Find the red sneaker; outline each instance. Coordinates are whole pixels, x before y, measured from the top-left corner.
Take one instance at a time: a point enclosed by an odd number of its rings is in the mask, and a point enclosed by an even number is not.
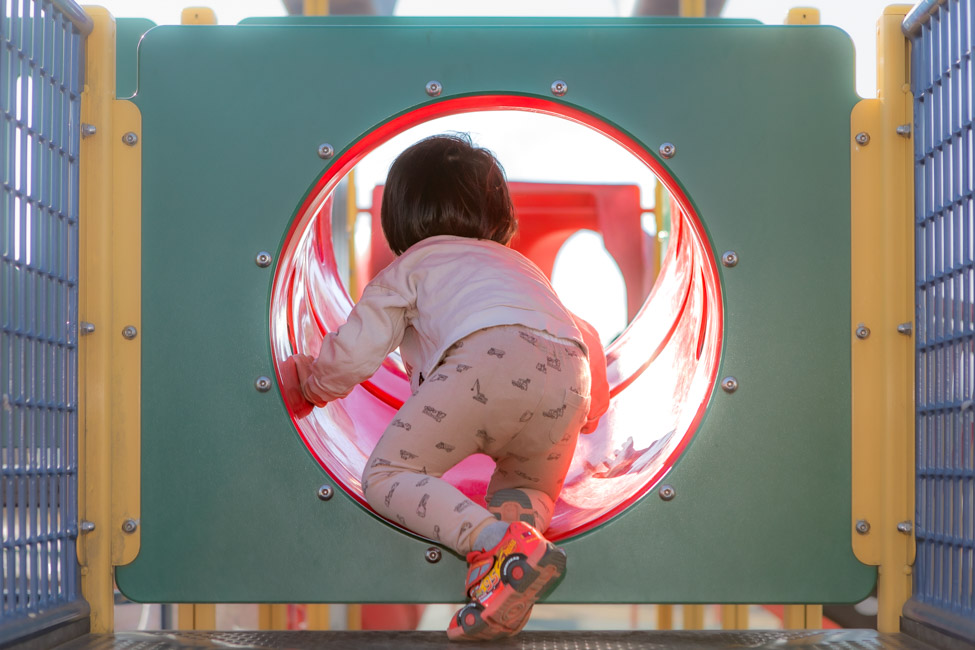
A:
[[[468,555],[467,595],[470,601],[457,612],[451,620],[447,631],[450,640],[488,640],[512,636],[522,629],[530,616],[533,604],[550,593],[565,578],[566,558],[564,551],[550,543],[536,529],[521,521],[510,524],[505,535],[496,547],[487,551],[475,551]]]

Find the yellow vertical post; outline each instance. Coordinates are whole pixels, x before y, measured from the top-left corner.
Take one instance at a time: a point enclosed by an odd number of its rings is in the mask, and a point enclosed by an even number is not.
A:
[[[786,629],[822,629],[822,605],[786,605],[783,609],[783,627]]]
[[[704,628],[704,605],[688,605],[686,604],[682,606],[682,628],[686,630],[699,630]]]
[[[181,25],[217,25],[217,20],[216,15],[213,9],[206,7],[187,7],[182,10],[181,15]]]
[[[303,14],[307,16],[322,16],[329,15],[330,11],[330,0],[304,0],[303,5]]]
[[[282,630],[287,629],[288,618],[287,611],[287,605],[283,604],[260,604],[258,611],[258,627],[262,630]]]
[[[79,318],[91,328],[79,341],[79,516],[90,528],[79,539],[77,550],[82,576],[82,593],[92,608],[91,629],[97,633],[111,632],[114,627],[114,566],[130,562],[137,555],[140,542],[140,376],[141,358],[138,335],[141,324],[141,116],[133,103],[115,100],[115,21],[104,8],[88,7],[95,28],[86,43],[86,82],[82,94],[81,121],[94,129],[82,140],[80,154],[79,284]]]
[[[898,631],[901,610],[910,595],[915,546],[911,530],[914,508],[914,348],[913,329],[914,299],[912,98],[909,83],[909,44],[900,27],[910,5],[888,6],[878,23],[878,98],[858,101],[851,115],[852,276],[851,281],[851,312],[853,427],[852,456],[853,464],[851,534],[854,552],[860,561],[878,566],[878,631],[892,633]]]
[[[657,630],[669,630],[673,629],[673,605],[666,604],[668,605],[657,605]]]
[[[722,605],[721,609],[722,629],[731,630],[743,630],[749,628],[749,605]]]
[[[216,605],[212,604],[179,604],[177,608],[177,621],[178,629],[183,630],[216,630]]]
[[[683,17],[704,17],[706,14],[706,4],[705,0],[680,0],[679,5],[679,15]]]
[[[820,10],[816,8],[806,7],[797,7],[789,10],[785,23],[789,25],[816,25],[820,24]]]

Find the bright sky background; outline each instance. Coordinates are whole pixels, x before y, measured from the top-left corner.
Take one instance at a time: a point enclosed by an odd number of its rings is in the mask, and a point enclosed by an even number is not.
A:
[[[494,113],[454,116],[424,124],[383,145],[364,159],[356,169],[359,207],[369,208],[373,186],[382,183],[391,160],[406,146],[428,135],[448,131],[468,132],[477,143],[495,152],[511,180],[594,183],[639,183],[645,208],[652,207],[653,178],[646,168],[618,146],[586,128],[556,118],[520,113]],[[552,280],[567,306],[592,322],[607,342],[625,326],[625,290],[618,270],[603,248],[600,236],[584,231],[565,244]],[[856,51],[856,87],[861,97],[875,97],[875,26],[888,0],[816,0],[792,3],[779,0],[727,0],[722,17],[754,18],[766,24],[782,24],[791,6],[808,6],[820,8],[822,24],[836,25],[852,37]],[[396,15],[591,16],[629,16],[636,0],[500,0],[459,2],[455,0],[398,0]],[[158,24],[179,24],[181,9],[191,3],[177,0],[105,0],[101,3],[115,16],[146,17]],[[284,15],[281,0],[213,0],[198,3],[215,9],[219,24],[235,24],[245,17]],[[358,246],[368,230],[367,222],[357,229]],[[653,215],[644,220],[651,232]],[[600,291],[591,290],[595,282]]]

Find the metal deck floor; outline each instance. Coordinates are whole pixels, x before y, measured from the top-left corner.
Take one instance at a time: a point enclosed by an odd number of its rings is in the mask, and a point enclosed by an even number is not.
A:
[[[757,631],[575,631],[551,632],[531,631],[503,641],[474,643],[450,643],[443,632],[326,631],[322,632],[210,632],[188,631],[121,633],[113,635],[88,635],[59,646],[56,650],[150,650],[230,648],[262,650],[333,648],[373,650],[398,649],[435,650],[485,647],[530,650],[614,650],[680,648],[687,650],[711,650],[721,648],[765,648],[858,650],[863,649],[928,650],[932,647],[903,634],[880,634],[872,630],[784,631]]]

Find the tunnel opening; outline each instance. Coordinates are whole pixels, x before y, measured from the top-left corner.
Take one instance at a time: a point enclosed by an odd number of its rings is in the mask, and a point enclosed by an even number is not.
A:
[[[586,228],[601,233],[607,250],[619,264],[627,287],[627,325],[620,331],[607,331],[591,306],[562,297],[571,308],[596,326],[605,342],[612,402],[595,433],[581,436],[548,532],[550,539],[562,539],[593,529],[624,511],[660,483],[692,439],[712,394],[720,356],[722,329],[722,305],[716,262],[703,226],[687,196],[657,158],[627,134],[587,112],[541,98],[491,95],[448,99],[400,115],[383,124],[340,153],[304,197],[285,236],[277,263],[270,308],[271,349],[276,367],[296,351],[316,355],[324,335],[343,324],[362,285],[382,267],[384,241],[378,226],[380,184],[360,190],[373,193],[371,214],[358,224],[350,214],[348,240],[360,242],[350,260],[334,249],[333,202],[341,181],[370,153],[406,137],[400,149],[425,136],[416,127],[436,127],[438,118],[501,111],[532,115],[584,128],[624,151],[660,188],[652,227],[646,228],[647,211],[640,208],[640,188],[633,184],[513,181],[513,170],[507,169],[522,232],[513,244],[551,276],[556,256],[569,236]],[[303,443],[333,481],[367,510],[359,479],[368,456],[398,408],[410,396],[409,382],[397,354],[392,354],[373,377],[354,389],[349,397],[291,418]],[[474,499],[482,499],[494,463],[488,457],[476,454],[450,470],[444,478]],[[644,255],[639,269],[619,263],[634,246],[633,230],[619,225],[636,218],[642,250],[654,239],[665,242],[658,260]],[[666,210],[670,216],[668,228],[662,230],[660,215]],[[344,266],[353,269],[351,284]],[[637,195],[635,216],[632,193]]]

